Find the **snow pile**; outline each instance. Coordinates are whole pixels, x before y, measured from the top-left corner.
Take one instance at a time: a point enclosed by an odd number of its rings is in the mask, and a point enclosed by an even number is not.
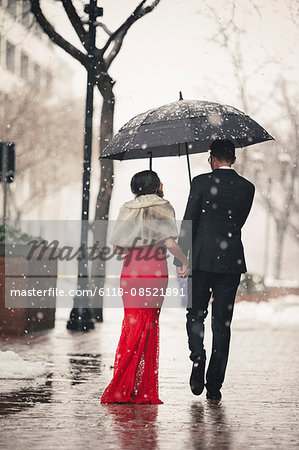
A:
[[[19,355],[12,351],[0,351],[0,379],[33,379],[38,376],[43,375],[46,371],[46,367],[44,363],[40,362],[36,362],[26,361],[22,359]]]
[[[289,295],[283,297],[275,298],[268,301],[263,301],[258,303],[243,301],[235,303],[234,312],[233,323],[242,323],[247,322],[250,326],[256,323],[263,323],[276,326],[283,325],[293,325],[299,323],[299,296],[293,295]]]

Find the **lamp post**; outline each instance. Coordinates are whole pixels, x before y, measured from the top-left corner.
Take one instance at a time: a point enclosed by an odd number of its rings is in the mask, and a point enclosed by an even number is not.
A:
[[[88,26],[88,49],[89,65],[87,71],[87,87],[86,104],[85,127],[84,153],[83,172],[82,204],[81,223],[81,243],[80,248],[87,250],[82,253],[82,258],[78,260],[78,277],[77,282],[78,290],[87,292],[89,283],[88,278],[88,260],[85,256],[88,249],[88,228],[89,210],[90,188],[91,159],[92,145],[93,107],[95,78],[94,73],[94,55],[96,36],[96,18],[103,15],[103,8],[97,7],[97,0],[90,0],[89,4],[85,6],[84,11],[89,17],[87,22]],[[83,331],[94,328],[94,323],[89,306],[90,302],[88,295],[76,295],[74,298],[74,304],[67,325],[68,329]]]

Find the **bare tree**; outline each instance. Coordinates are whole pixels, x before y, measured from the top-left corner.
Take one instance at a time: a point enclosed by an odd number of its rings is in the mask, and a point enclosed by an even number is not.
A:
[[[208,39],[223,48],[228,55],[231,61],[231,66],[235,80],[235,85],[242,110],[249,114],[257,114],[264,103],[261,103],[259,98],[250,92],[249,83],[253,75],[262,69],[264,63],[257,60],[255,65],[249,69],[246,66],[246,53],[244,50],[244,40],[246,37],[246,31],[239,22],[237,17],[239,8],[245,8],[244,14],[254,14],[257,18],[260,14],[259,10],[254,2],[250,0],[245,4],[239,3],[235,0],[227,4],[227,13],[225,17],[221,14],[219,10],[215,5],[211,6],[209,0],[204,0],[206,15],[213,21],[216,26],[216,33],[208,37]],[[248,155],[246,147],[238,156],[238,164],[242,173],[246,171]],[[272,95],[269,92],[269,97]]]
[[[280,77],[270,90],[261,97],[251,90],[250,81],[254,74],[261,73],[265,64],[277,66],[280,61],[256,60],[253,67],[248,68],[246,64],[246,53],[244,47],[244,41],[246,37],[246,31],[239,23],[237,17],[237,8],[245,8],[243,14],[255,14],[256,18],[260,17],[260,11],[256,1],[248,0],[245,4],[234,1],[227,5],[228,12],[224,18],[220,11],[208,0],[204,0],[206,15],[216,24],[216,33],[207,38],[224,49],[230,58],[232,68],[235,80],[235,85],[242,108],[248,114],[256,116],[266,108],[270,99],[275,102],[274,106],[279,116],[274,118],[271,110],[269,121],[265,125],[277,139],[268,155],[271,160],[271,166],[256,167],[256,156],[259,149],[257,145],[255,150],[251,149],[242,149],[238,156],[240,172],[245,173],[252,177],[257,185],[257,199],[264,207],[274,220],[276,227],[276,244],[274,270],[274,276],[279,280],[281,272],[281,264],[286,234],[287,232],[298,246],[299,228],[295,225],[298,212],[298,204],[295,199],[295,191],[298,187],[298,118],[295,113],[296,109],[290,95],[287,91],[287,81]],[[286,120],[290,126],[286,128],[283,124]],[[282,129],[286,130],[282,136]],[[268,189],[271,182],[271,190]],[[290,5],[295,3],[289,1]]]
[[[108,36],[105,45],[101,48],[96,48],[93,56],[96,85],[103,99],[100,124],[99,155],[100,155],[111,139],[113,135],[113,127],[115,100],[113,89],[115,83],[109,73],[110,66],[118,54],[121,48],[125,37],[128,31],[134,23],[152,11],[159,4],[160,0],[144,0],[139,3],[135,9],[121,25],[114,31],[110,31],[106,25],[102,23],[99,24]],[[61,3],[67,16],[79,39],[83,50],[81,50],[68,41],[60,34],[56,31],[54,27],[46,18],[42,8],[40,0],[30,0],[31,4],[31,10],[35,17],[37,22],[52,41],[81,63],[87,71],[89,66],[88,45],[89,35],[85,28],[84,21],[81,16],[83,10],[79,11],[75,6],[75,1],[69,0],[61,0]],[[110,202],[113,185],[113,161],[107,159],[99,162],[100,166],[100,184],[96,202],[95,221],[108,219]],[[92,271],[91,275],[96,274],[97,278],[93,278],[92,283],[98,287],[97,292],[103,287],[105,270],[105,264],[96,259],[92,262]],[[107,227],[95,227],[94,238],[94,243],[99,242],[106,243]],[[102,297],[94,298],[98,302],[102,302]],[[80,7],[84,7],[87,2],[82,2]],[[103,277],[97,277],[101,274]]]
[[[2,106],[3,119],[0,124],[0,134],[2,141],[16,143],[16,168],[15,175],[16,181],[8,185],[10,217],[19,220],[25,212],[27,213],[38,205],[50,193],[58,192],[64,186],[68,185],[75,179],[79,180],[81,176],[81,167],[77,161],[81,160],[82,146],[83,116],[80,106],[80,102],[48,102],[44,100],[44,93],[33,89],[29,89],[18,96],[18,89],[9,94],[0,93],[0,102]]]
[[[299,155],[298,151],[299,145],[299,120],[297,110],[299,95],[290,94],[287,88],[288,82],[280,76],[275,85],[276,89],[276,101],[279,106],[280,116],[273,120],[272,127],[277,139],[271,155],[271,166],[264,168],[258,179],[260,197],[264,205],[274,220],[276,229],[276,242],[274,272],[274,276],[277,280],[280,278],[285,239],[287,232],[298,246],[299,242],[299,204],[298,200],[299,182]],[[271,185],[271,189],[267,191],[265,185],[268,179]],[[281,125],[282,122],[286,122],[283,128]]]

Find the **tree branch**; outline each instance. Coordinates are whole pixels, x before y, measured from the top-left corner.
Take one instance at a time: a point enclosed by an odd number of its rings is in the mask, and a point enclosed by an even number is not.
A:
[[[48,21],[41,10],[40,4],[40,0],[30,0],[31,4],[31,11],[35,17],[37,22],[52,41],[76,59],[85,67],[87,67],[89,62],[87,56],[62,37],[59,33],[57,33],[52,25]]]
[[[110,37],[113,34],[104,23],[100,22],[97,21],[96,23],[98,27],[99,25]]]
[[[298,228],[293,224],[290,222],[288,224],[289,231],[291,232],[291,236],[293,236],[298,242],[299,236],[299,228]]]
[[[258,201],[264,206],[266,211],[268,211],[276,223],[280,223],[281,221],[280,215],[278,210],[274,207],[266,196],[266,195],[259,192],[261,197],[257,197],[257,201]],[[298,237],[299,230],[292,224],[291,225],[290,220],[287,224],[286,231],[289,232],[292,237]]]
[[[150,6],[143,7],[147,0],[143,0],[135,9],[133,12],[126,20],[109,38],[105,45],[100,51],[103,57],[106,51],[107,51],[111,44],[114,44],[112,49],[105,59],[105,64],[108,69],[114,59],[117,55],[122,45],[124,37],[131,26],[142,17],[150,12],[159,4],[160,0],[154,0]]]
[[[83,25],[82,21],[77,12],[72,2],[72,0],[61,0],[62,3],[65,11],[72,25],[82,44],[85,48],[87,51],[88,49],[88,34],[84,28]]]

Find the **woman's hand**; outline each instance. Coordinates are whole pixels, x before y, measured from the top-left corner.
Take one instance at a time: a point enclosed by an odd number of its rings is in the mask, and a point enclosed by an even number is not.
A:
[[[189,264],[190,263],[185,263],[187,264],[183,264],[181,267],[177,266],[177,272],[181,278],[187,278],[191,271]]]
[[[177,267],[177,272],[180,276],[181,277],[185,278],[190,274],[191,270],[190,271],[189,261],[184,253],[173,237],[168,237],[170,238],[165,239],[165,244],[168,250],[180,261],[181,261],[182,265],[181,267]]]

